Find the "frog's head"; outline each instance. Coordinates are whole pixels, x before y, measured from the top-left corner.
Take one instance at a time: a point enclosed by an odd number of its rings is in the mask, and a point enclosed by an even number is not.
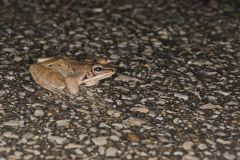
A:
[[[83,81],[86,86],[91,86],[97,84],[100,80],[105,79],[110,77],[115,73],[115,69],[110,65],[108,63],[106,59],[104,58],[99,58],[91,64],[91,71],[88,72],[85,77]]]

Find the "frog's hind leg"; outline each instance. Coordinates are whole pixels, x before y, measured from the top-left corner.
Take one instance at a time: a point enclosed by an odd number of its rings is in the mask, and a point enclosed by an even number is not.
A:
[[[30,66],[29,70],[33,78],[36,82],[38,84],[44,88],[53,92],[64,92],[62,91],[66,88],[64,78],[61,74],[53,71],[41,65],[37,64],[34,64]]]

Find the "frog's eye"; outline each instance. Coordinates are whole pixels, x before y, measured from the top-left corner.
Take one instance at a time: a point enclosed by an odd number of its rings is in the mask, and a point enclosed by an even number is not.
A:
[[[95,74],[99,74],[103,71],[103,67],[100,65],[97,65],[93,66],[93,71]]]

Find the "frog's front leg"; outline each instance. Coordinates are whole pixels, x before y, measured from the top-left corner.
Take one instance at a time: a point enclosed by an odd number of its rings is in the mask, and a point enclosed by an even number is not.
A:
[[[63,91],[66,87],[65,83],[64,78],[60,73],[53,71],[48,68],[45,67],[40,64],[35,64],[31,65],[29,70],[33,78],[36,82],[38,84],[44,88],[53,92],[63,92]]]
[[[83,82],[82,80],[84,76],[68,76],[70,77],[66,77],[65,80],[66,87],[71,94],[73,95],[77,95],[79,91],[79,84],[80,86]]]

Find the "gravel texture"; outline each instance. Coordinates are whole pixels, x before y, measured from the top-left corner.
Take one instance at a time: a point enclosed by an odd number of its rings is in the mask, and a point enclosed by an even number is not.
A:
[[[236,0],[181,0],[164,1],[160,0],[105,0],[57,1],[53,4],[51,0],[35,1],[22,1],[6,0],[0,2],[0,160],[14,159],[22,159],[26,160],[39,159],[51,160],[56,159],[125,159],[172,160],[176,159],[189,160],[205,160],[220,159],[235,160],[240,159],[240,28],[240,3]],[[37,58],[41,57],[70,55],[82,59],[87,58],[106,57],[114,65],[118,71],[112,78],[102,81],[99,85],[87,88],[83,88],[80,95],[73,98],[51,93],[37,85],[31,77],[28,71],[30,64],[35,63]]]

